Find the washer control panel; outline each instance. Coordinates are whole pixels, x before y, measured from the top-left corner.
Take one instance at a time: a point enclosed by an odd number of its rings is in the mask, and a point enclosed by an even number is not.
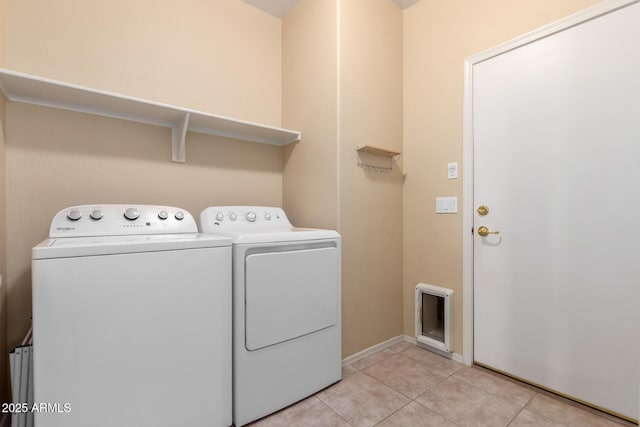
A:
[[[124,235],[192,233],[197,232],[197,225],[192,215],[185,210],[177,207],[145,205],[126,205],[107,204],[103,205],[88,205],[74,206],[64,209],[57,213],[52,222],[49,235],[50,238],[69,237]]]
[[[277,207],[247,206],[215,206],[205,209],[200,216],[200,224],[203,232],[257,232],[274,230],[291,229],[292,226],[283,210]]]

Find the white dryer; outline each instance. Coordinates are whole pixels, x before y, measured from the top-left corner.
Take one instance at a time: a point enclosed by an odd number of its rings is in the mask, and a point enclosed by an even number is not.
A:
[[[234,424],[238,427],[274,412],[306,397],[341,379],[341,245],[340,236],[336,231],[296,228],[291,225],[282,209],[270,207],[230,206],[208,208],[200,214],[202,232],[230,236],[233,243],[233,409]]]
[[[39,427],[104,427],[123,426],[140,427],[211,426],[226,427],[231,424],[231,239],[197,233],[197,223],[188,212],[174,207],[154,206],[91,205],[71,207],[58,213],[53,220],[49,238],[33,248],[34,402],[56,405],[35,414],[35,424]]]

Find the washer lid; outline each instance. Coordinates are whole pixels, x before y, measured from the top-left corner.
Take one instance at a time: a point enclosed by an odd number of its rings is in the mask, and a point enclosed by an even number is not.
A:
[[[120,254],[161,251],[223,247],[230,247],[231,239],[227,237],[195,233],[185,233],[183,234],[146,235],[83,237],[51,238],[39,243],[32,251],[33,260],[44,259]]]

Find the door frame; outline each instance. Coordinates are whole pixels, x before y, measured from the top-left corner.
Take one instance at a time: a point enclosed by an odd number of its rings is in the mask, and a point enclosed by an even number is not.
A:
[[[463,274],[462,278],[463,302],[462,306],[463,320],[463,360],[466,365],[474,364],[473,334],[474,328],[473,316],[474,310],[474,272],[473,268],[474,258],[473,244],[474,236],[472,232],[474,217],[474,178],[473,151],[474,147],[473,136],[473,69],[474,65],[533,42],[560,32],[580,24],[639,2],[640,0],[606,0],[589,8],[547,25],[492,48],[485,50],[466,59],[464,63],[465,68],[464,75],[463,134]]]

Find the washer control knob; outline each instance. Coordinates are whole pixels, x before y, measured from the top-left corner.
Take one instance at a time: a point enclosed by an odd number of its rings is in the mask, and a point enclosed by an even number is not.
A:
[[[246,213],[245,217],[247,221],[251,222],[255,222],[257,218],[256,213],[252,211],[250,211]]]
[[[223,213],[219,212],[218,212],[215,217],[217,221],[221,221],[225,218],[224,217]]]
[[[231,221],[235,221],[237,218],[237,214],[233,212],[232,211],[229,215],[229,217]]]
[[[177,211],[174,215],[176,220],[181,221],[184,219],[184,213],[181,211]]]
[[[266,212],[265,212],[264,216],[265,220],[269,221],[269,219],[270,221],[272,217],[270,213]]]
[[[165,220],[168,218],[168,214],[167,211],[163,210],[158,213],[158,217],[159,219],[164,221]]]
[[[91,212],[90,217],[94,220],[99,220],[103,218],[103,213],[100,209],[96,209]]]
[[[124,217],[127,219],[132,221],[138,219],[140,215],[138,210],[135,208],[127,208],[124,213]]]
[[[71,209],[67,214],[67,218],[72,221],[76,221],[80,219],[82,217],[82,213],[77,209]]]

